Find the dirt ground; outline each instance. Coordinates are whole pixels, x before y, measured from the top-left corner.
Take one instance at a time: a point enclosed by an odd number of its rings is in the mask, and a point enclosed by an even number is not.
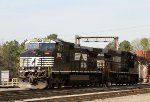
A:
[[[84,101],[87,102],[150,102],[150,93],[148,93],[144,94],[134,95],[128,96],[118,97],[112,98],[102,99],[104,100],[100,99],[92,101]]]

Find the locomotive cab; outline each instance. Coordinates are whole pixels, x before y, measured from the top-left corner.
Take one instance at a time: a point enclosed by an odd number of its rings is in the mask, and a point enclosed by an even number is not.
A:
[[[34,40],[29,40],[26,42],[25,43],[25,51],[21,53],[20,58],[20,71],[19,75],[20,79],[20,87],[25,87],[34,89],[42,89],[46,87],[47,85],[47,79],[50,73],[51,68],[54,66],[54,53],[57,47],[56,41],[43,39],[32,39]]]

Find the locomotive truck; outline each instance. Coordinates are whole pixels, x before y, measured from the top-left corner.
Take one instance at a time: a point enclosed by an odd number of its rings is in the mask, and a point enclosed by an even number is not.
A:
[[[79,46],[73,43],[68,42],[58,39],[53,40],[47,39],[32,39],[25,42],[25,50],[21,53],[20,58],[20,64],[19,77],[20,81],[19,83],[20,87],[24,88],[39,89],[58,87],[67,86],[89,86],[112,85],[121,85],[126,84],[126,85],[139,83],[138,82],[138,65],[136,59],[136,55],[133,54],[129,52],[117,51],[110,50],[98,48],[89,47],[83,46]]]

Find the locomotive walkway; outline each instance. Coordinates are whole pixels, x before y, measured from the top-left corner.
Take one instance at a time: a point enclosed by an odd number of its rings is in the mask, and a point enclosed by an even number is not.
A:
[[[89,101],[97,99],[103,99],[112,97],[116,97],[130,95],[137,94],[150,93],[150,85],[136,85],[132,86],[113,86],[109,88],[90,87],[82,88],[69,88],[57,89],[39,90],[16,90],[4,91],[0,91],[0,102],[6,101],[27,102],[67,102],[65,101],[72,102],[76,102],[76,101],[80,102],[85,101]]]

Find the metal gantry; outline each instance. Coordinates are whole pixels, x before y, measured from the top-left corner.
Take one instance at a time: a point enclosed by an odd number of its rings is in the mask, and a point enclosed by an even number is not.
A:
[[[75,44],[79,45],[80,47],[80,40],[82,39],[86,39],[85,43],[86,42],[92,42],[94,41],[89,41],[89,39],[95,39],[94,43],[95,42],[109,42],[108,38],[109,39],[113,39],[114,40],[114,44],[115,50],[118,50],[118,43],[119,37],[117,36],[82,36],[76,35],[75,38]],[[105,40],[100,41],[98,40],[103,39]]]

